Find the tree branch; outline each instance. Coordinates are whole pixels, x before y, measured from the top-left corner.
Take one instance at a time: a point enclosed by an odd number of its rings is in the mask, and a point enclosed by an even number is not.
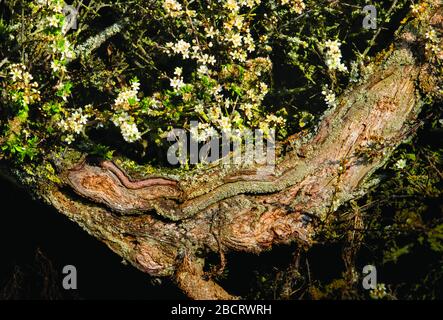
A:
[[[83,161],[73,167],[67,167],[60,175],[66,186],[62,187],[42,181],[37,193],[61,212],[82,226],[85,230],[105,243],[114,251],[139,269],[152,275],[174,277],[178,284],[190,297],[198,299],[233,298],[214,282],[206,279],[203,270],[204,261],[196,258],[198,250],[261,252],[276,244],[297,241],[300,245],[309,246],[315,233],[316,222],[333,213],[342,204],[363,194],[372,173],[383,165],[397,146],[409,136],[425,99],[419,95],[420,79],[438,80],[426,61],[412,49],[421,46],[417,39],[406,33],[400,36],[395,49],[365,82],[347,90],[340,98],[337,107],[325,114],[315,134],[279,160],[274,174],[253,179],[233,166],[225,167],[221,164],[204,171],[198,171],[176,180],[164,175],[135,180],[112,163],[103,161],[99,167]],[[442,19],[429,19],[437,22],[436,27],[442,28]],[[442,16],[440,6],[433,14]],[[257,170],[261,167],[256,165],[252,170]]]

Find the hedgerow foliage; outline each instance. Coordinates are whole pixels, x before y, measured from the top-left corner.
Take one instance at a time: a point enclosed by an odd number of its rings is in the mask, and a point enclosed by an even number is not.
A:
[[[156,152],[167,144],[166,135],[172,128],[190,129],[190,121],[200,121],[195,133],[202,142],[224,130],[235,134],[247,128],[259,128],[267,132],[276,126],[280,139],[316,124],[315,119],[329,106],[334,106],[336,97],[347,84],[359,81],[371,53],[382,48],[371,41],[376,31],[362,28],[364,1],[355,1],[352,5],[338,1],[313,1],[291,0],[263,1],[255,0],[197,1],[163,0],[155,1],[77,1],[66,3],[60,0],[11,1],[3,5],[0,29],[2,62],[2,131],[5,138],[2,149],[5,157],[19,161],[44,157],[41,152],[70,146],[109,157],[113,151],[121,152],[146,162],[158,157]],[[396,24],[409,8],[409,1],[396,1],[394,6],[388,1],[374,3],[378,9],[378,19],[388,26]],[[78,10],[74,29],[63,10],[67,3]]]

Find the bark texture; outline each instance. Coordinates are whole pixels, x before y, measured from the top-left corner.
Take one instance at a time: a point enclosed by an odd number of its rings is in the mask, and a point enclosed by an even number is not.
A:
[[[274,173],[264,173],[258,165],[244,170],[233,165],[225,166],[220,164],[179,177],[162,174],[135,179],[116,163],[108,161],[90,162],[85,156],[70,166],[65,159],[59,159],[61,186],[43,181],[38,192],[47,202],[81,226],[93,236],[104,242],[114,251],[142,271],[157,276],[172,276],[185,293],[196,299],[235,299],[203,272],[204,260],[199,252],[213,251],[219,253],[223,265],[225,253],[231,250],[257,253],[270,249],[274,245],[296,241],[309,247],[315,234],[316,222],[331,214],[342,204],[364,193],[372,173],[384,163],[395,148],[408,137],[415,127],[418,114],[422,105],[423,95],[433,91],[432,81],[437,82],[430,66],[423,56],[413,27],[408,27],[399,36],[395,47],[362,83],[351,88],[340,97],[337,107],[325,114],[314,135],[303,138],[294,136],[284,145],[288,150],[278,160]],[[442,28],[441,8],[431,7],[433,13],[430,22],[436,28]]]

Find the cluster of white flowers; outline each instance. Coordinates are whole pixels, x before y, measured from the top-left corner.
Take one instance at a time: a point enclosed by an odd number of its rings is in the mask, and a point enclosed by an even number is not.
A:
[[[182,68],[176,67],[174,73],[174,78],[170,79],[170,84],[173,89],[177,91],[181,90],[185,85],[184,80],[183,82],[182,72],[183,72]]]
[[[133,117],[129,116],[129,114],[125,112],[121,112],[119,113],[114,115],[112,119],[113,123],[118,127],[119,127],[122,135],[125,141],[132,143],[137,141],[141,139],[141,134],[138,129],[134,121]]]
[[[255,5],[261,3],[252,1],[248,3],[247,1],[239,2],[234,1],[233,3],[226,2],[225,7],[231,11],[223,25],[224,27],[225,35],[220,35],[218,40],[222,41],[232,49],[228,51],[230,56],[234,61],[245,62],[248,57],[248,53],[252,53],[257,49],[249,27],[244,15],[239,14],[236,8],[241,9],[244,5],[251,8]]]
[[[40,0],[33,4],[42,12],[46,15],[44,27],[45,29],[45,38],[49,38],[49,49],[52,55],[50,65],[53,74],[58,80],[58,84],[54,87],[58,90],[57,94],[66,102],[70,91],[69,89],[70,85],[68,82],[70,78],[68,74],[67,66],[70,61],[75,58],[75,53],[72,44],[64,37],[63,30],[65,22],[65,17],[63,11],[66,3],[62,0]]]
[[[407,162],[405,159],[401,159],[397,161],[394,165],[396,169],[401,170],[405,168],[406,168]]]
[[[209,119],[214,125],[222,130],[231,130],[231,126],[237,127],[239,123],[248,123],[248,121],[256,121],[260,118],[258,122],[262,130],[268,133],[270,128],[284,123],[283,118],[272,115],[263,118],[259,113],[263,101],[269,90],[268,85],[259,79],[263,73],[268,72],[272,67],[272,63],[269,58],[257,58],[249,61],[248,66],[245,71],[244,82],[249,83],[248,88],[244,94],[241,101],[225,98],[222,92],[222,88],[219,84],[213,88],[211,94],[215,97],[216,102],[209,111],[208,115]],[[229,117],[222,117],[222,108],[225,110],[234,110]],[[241,115],[237,110],[242,111]]]
[[[306,7],[305,2],[304,4],[303,0],[281,0],[281,4],[284,5],[289,4],[290,8],[290,10],[298,14],[301,14],[304,10]]]
[[[223,2],[223,7],[229,11],[226,17],[227,19],[223,24],[225,33],[223,34],[215,26],[202,25],[206,38],[213,39],[226,44],[232,48],[228,52],[232,59],[236,61],[243,62],[247,60],[248,53],[255,51],[255,42],[250,32],[248,25],[245,21],[245,15],[240,15],[239,10],[244,6],[252,8],[262,2],[259,0],[227,0]],[[169,54],[177,54],[181,55],[183,59],[187,59],[191,58],[197,60],[200,66],[202,65],[201,73],[210,73],[209,66],[214,66],[217,62],[215,56],[205,53],[197,38],[192,40],[192,44],[182,39],[175,43],[171,42],[166,44],[166,52]],[[178,2],[164,1],[164,7],[167,12],[172,7],[177,7],[173,4]],[[212,40],[207,43],[207,48],[211,48],[213,44]]]
[[[59,124],[63,131],[69,131],[78,134],[80,134],[83,130],[88,120],[88,116],[84,114],[83,115],[83,110],[79,108],[72,112],[66,120],[62,120]]]
[[[11,83],[10,92],[13,92],[12,99],[17,102],[21,102],[26,105],[28,105],[40,100],[40,92],[37,88],[38,86],[37,82],[33,81],[33,76],[26,70],[26,66],[22,64],[11,64],[9,74],[11,79]]]
[[[177,43],[169,42],[166,45],[168,54],[169,53],[172,51],[175,54],[181,54],[184,60],[189,58],[191,45],[187,42],[181,39]]]
[[[166,12],[169,16],[174,17],[174,18],[182,15],[183,14],[182,10],[182,6],[178,1],[174,0],[165,0],[163,3],[163,7]]]
[[[229,10],[235,13],[236,12],[238,12],[240,8],[239,3],[238,4],[237,0],[226,0],[225,4],[224,2],[224,7]]]
[[[207,75],[211,73],[208,67],[206,66],[208,65],[202,64],[204,65],[200,65],[197,69],[197,71],[198,75],[202,76],[203,75]]]
[[[436,42],[438,41],[437,38],[437,34],[435,30],[436,29],[431,28],[430,31],[426,32],[425,37],[432,42]]]
[[[125,141],[132,143],[136,141],[141,139],[141,134],[136,126],[134,118],[127,113],[135,109],[139,106],[139,101],[138,95],[140,88],[140,82],[136,78],[130,81],[130,87],[126,87],[121,90],[118,95],[114,101],[113,110],[114,108],[115,113],[112,118],[112,122],[118,127],[119,127],[122,135]]]
[[[52,54],[50,66],[54,76],[58,78],[60,82],[55,86],[58,88],[64,88],[67,80],[69,80],[69,76],[67,73],[67,67],[68,62],[75,58],[75,53],[72,45],[64,36],[62,31],[65,23],[65,17],[63,11],[66,3],[62,0],[37,0],[33,5],[40,11],[44,13],[46,17],[44,21],[44,25],[45,31],[49,31],[49,48]],[[61,98],[66,101],[69,90],[59,90]]]
[[[328,40],[325,42],[325,46],[326,52],[325,51],[326,64],[330,70],[339,70],[337,71],[343,72],[347,71],[347,67],[341,62],[342,56],[340,49],[341,43],[337,40]]]
[[[428,4],[425,1],[414,4],[411,4],[410,6],[412,14],[417,16],[418,15],[424,12]]]
[[[221,107],[218,105],[213,105],[207,112],[208,119],[213,123],[216,123],[219,119],[220,118],[222,113],[221,111]],[[229,100],[228,98],[227,101],[225,103],[226,105]]]
[[[386,288],[385,284],[381,283],[380,283],[373,289],[371,289],[370,294],[371,298],[374,299],[382,299],[387,295]]]
[[[212,55],[208,55],[210,54],[202,53],[204,54],[196,55],[194,56],[195,60],[196,58],[198,62],[205,65],[215,65],[216,61],[215,57]]]
[[[259,128],[263,133],[266,137],[269,134],[271,129],[276,127],[285,125],[286,121],[285,119],[279,116],[277,116],[273,114],[268,114],[264,120],[265,121],[260,122],[259,127]]]
[[[425,46],[426,50],[433,53],[435,55],[440,59],[443,59],[443,55],[439,54],[441,50],[441,45],[438,38],[437,33],[432,27],[425,35],[425,36],[428,41]]]
[[[61,63],[65,64],[74,58],[75,58],[75,53],[72,45],[67,39],[63,38],[57,39],[56,37],[52,43],[51,48],[53,53],[59,55]]]
[[[123,122],[120,126],[121,132],[123,137],[127,142],[132,143],[137,141],[141,139],[141,135],[135,123],[133,123]]]
[[[193,59],[200,63],[200,64],[205,66],[210,65],[215,65],[216,61],[215,57],[206,53],[203,53],[198,45],[192,45],[184,40],[180,40],[176,43],[170,42],[166,43],[166,52],[169,54],[176,54],[181,55],[183,59]]]
[[[47,17],[47,23],[49,27],[60,28],[58,27],[62,26],[62,21],[56,16],[55,15]]]
[[[226,0],[224,3],[224,7],[233,13],[235,13],[239,11],[241,7],[245,6],[249,8],[253,8],[255,6],[259,5],[261,2],[261,0]]]
[[[41,9],[47,9],[56,13],[62,13],[64,5],[65,4],[63,0],[36,0],[35,3],[36,6]]]
[[[207,141],[212,138],[220,136],[219,135],[217,131],[214,127],[207,123],[198,122],[198,126],[192,126],[190,130],[191,136],[191,137],[199,142],[203,142]]]
[[[67,71],[67,69],[65,65],[61,64],[61,62],[57,60],[53,60],[52,62],[51,60],[51,68],[54,73],[63,72],[61,73],[66,73]]]
[[[88,120],[88,115],[84,113],[84,110],[79,108],[70,113],[67,118],[60,121],[59,126],[63,132],[67,133],[64,139],[65,143],[71,144],[75,139],[74,134],[78,135],[83,132]],[[91,108],[91,105],[88,105],[83,109],[87,109]]]
[[[360,64],[356,61],[352,61],[350,64],[350,70],[349,77],[349,81],[352,82],[356,83],[359,82],[360,76]]]
[[[198,89],[202,88],[208,92],[203,101],[198,100],[194,92],[183,93],[183,101],[187,102],[194,98],[194,110],[203,123],[197,128],[189,127],[200,142],[204,141],[217,132],[224,132],[230,134],[249,125],[260,126],[269,132],[270,128],[284,124],[283,118],[261,112],[264,99],[269,90],[268,84],[262,80],[269,75],[272,68],[272,63],[269,57],[255,57],[251,59],[248,55],[255,53],[257,45],[250,28],[251,22],[256,15],[251,9],[260,4],[262,0],[221,0],[219,4],[208,5],[208,9],[222,7],[222,12],[218,11],[217,15],[210,19],[200,19],[200,13],[189,9],[176,0],[163,0],[163,8],[168,16],[175,17],[186,15],[186,19],[182,19],[187,31],[175,36],[178,40],[165,43],[165,51],[169,56],[178,55],[184,60],[191,59],[196,61],[196,76],[201,79],[205,79],[203,86],[194,85]],[[234,71],[238,66],[242,68],[242,82],[237,91],[239,98],[232,98],[232,89],[225,77],[232,72],[233,77],[238,77],[240,73]],[[175,68],[174,76],[170,78],[170,85],[176,92],[181,90],[185,85],[182,68]],[[290,3],[298,6],[304,9],[304,2],[295,0]],[[215,52],[211,51],[215,45],[229,49]],[[267,39],[260,37],[260,44],[266,43]],[[224,68],[225,62],[229,60],[229,68]]]
[[[268,93],[269,92],[269,88],[267,84],[263,82],[259,82],[258,87],[257,85],[257,90],[254,95],[253,90],[249,90],[247,93],[249,99],[257,104],[261,103],[265,97]]]
[[[221,116],[218,121],[219,128],[224,132],[227,133],[231,131],[232,127],[232,123],[230,117],[226,116]]]
[[[254,105],[251,103],[247,102],[240,105],[240,108],[244,113],[247,119],[252,119],[253,115],[253,111]]]
[[[63,11],[66,6],[64,0],[38,0],[33,3],[33,6],[39,11],[45,11],[49,14],[43,22],[44,27],[52,29],[59,29],[65,31],[66,25],[65,17]]]
[[[237,48],[241,46],[242,44],[242,36],[240,34],[236,33],[233,33],[227,36],[227,41],[231,43],[234,48]]]
[[[224,43],[233,49],[228,51],[232,59],[241,62],[245,62],[249,53],[254,52],[256,47],[255,42],[252,36],[249,28],[245,22],[245,17],[238,12],[244,6],[251,8],[261,3],[261,0],[248,0],[244,1],[232,0],[226,0],[222,6],[229,11],[227,19],[224,23],[225,34],[223,35],[218,29],[213,26],[203,26],[206,38],[216,40]],[[200,64],[207,65],[215,65],[216,61],[215,57],[204,52],[204,51],[195,38],[192,44],[182,39],[175,43],[170,42],[166,44],[166,52],[181,55],[183,59],[187,59],[191,58],[197,60]],[[179,4],[177,1],[165,1],[164,4],[165,11],[171,12],[171,7],[178,7],[172,3]],[[211,40],[206,46],[210,48],[214,45]],[[190,16],[189,10],[185,13]]]
[[[129,88],[125,88],[119,93],[117,97],[114,101],[114,109],[117,110],[128,110],[138,105],[139,100],[138,95],[138,94],[140,87],[140,83],[137,81],[139,80],[135,80],[131,82],[131,86]]]
[[[322,92],[323,96],[324,94],[324,99],[328,106],[331,107],[336,107],[337,105],[337,101],[335,93],[330,89],[329,90],[328,86],[324,86]]]

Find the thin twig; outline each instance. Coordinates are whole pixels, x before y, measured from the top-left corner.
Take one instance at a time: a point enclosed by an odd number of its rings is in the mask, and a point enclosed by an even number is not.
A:
[[[381,27],[380,26],[370,41],[368,46],[365,50],[362,55],[362,60],[364,59],[369,52],[370,50],[373,46],[380,33],[383,28]],[[386,16],[388,20],[391,16],[391,14],[398,2],[398,0],[395,0],[388,11]],[[387,20],[383,21],[386,22],[386,21]]]

